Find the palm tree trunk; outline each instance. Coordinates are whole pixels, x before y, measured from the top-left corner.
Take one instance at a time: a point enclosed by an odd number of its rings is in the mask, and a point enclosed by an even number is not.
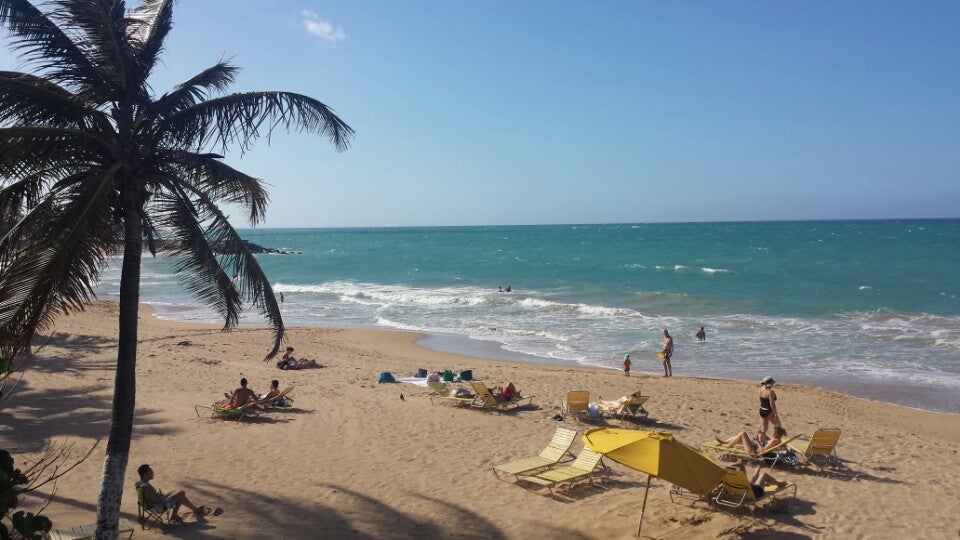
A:
[[[102,476],[101,489],[98,502],[97,523],[95,538],[99,540],[116,540],[125,473],[131,441],[135,407],[136,365],[139,295],[142,247],[142,225],[139,211],[135,208],[125,210],[124,253],[121,274],[119,308],[118,357],[116,370],[111,422]]]

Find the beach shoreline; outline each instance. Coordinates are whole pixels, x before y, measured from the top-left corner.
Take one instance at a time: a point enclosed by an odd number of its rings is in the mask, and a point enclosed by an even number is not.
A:
[[[177,538],[314,538],[319,527],[336,538],[528,538],[533,537],[632,538],[647,477],[609,460],[599,482],[550,495],[494,478],[492,465],[538,453],[560,425],[583,432],[599,426],[667,430],[689,445],[757,427],[756,382],[635,373],[629,378],[614,370],[488,359],[434,351],[419,346],[420,333],[364,329],[289,328],[288,340],[297,355],[319,360],[323,369],[282,371],[262,359],[272,343],[268,327],[245,327],[222,333],[219,325],[172,322],[155,318],[148,306],[141,306],[138,363],[137,410],[121,516],[136,519],[135,468],[147,462],[157,471],[156,485],[167,491],[184,488],[195,503],[225,508],[224,515],[167,528]],[[954,537],[958,524],[953,487],[960,481],[960,472],[941,465],[954,462],[960,446],[960,426],[955,416],[865,400],[792,383],[777,384],[781,417],[791,434],[809,434],[819,427],[839,427],[844,431],[838,449],[843,468],[777,469],[774,474],[799,485],[798,498],[767,505],[751,514],[722,512],[703,504],[671,503],[665,481],[654,479],[644,523],[644,537],[726,538],[778,534],[812,537]],[[37,455],[49,441],[71,440],[84,447],[108,433],[116,348],[116,303],[98,302],[83,313],[61,318],[13,397],[0,412],[0,444],[18,456]],[[418,370],[469,369],[489,386],[514,382],[535,404],[503,415],[431,403],[428,389],[410,384],[376,384],[381,371],[407,377]],[[193,409],[234,388],[242,375],[260,392],[271,378],[293,387],[294,406],[242,421],[213,419]],[[45,512],[59,526],[93,522],[102,463],[102,445],[92,457],[58,482],[54,499]],[[594,399],[615,399],[639,388],[648,396],[649,417],[637,421],[556,419],[564,392],[583,389]],[[51,492],[46,488],[26,499],[25,509],[36,509]],[[136,538],[161,538],[159,531],[136,531]],[[894,502],[877,516],[877,497]],[[583,445],[578,436],[571,451],[578,453]]]

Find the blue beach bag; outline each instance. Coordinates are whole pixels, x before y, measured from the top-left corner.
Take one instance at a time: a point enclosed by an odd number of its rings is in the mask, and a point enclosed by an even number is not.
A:
[[[395,383],[396,381],[390,372],[382,372],[379,377],[378,383]]]

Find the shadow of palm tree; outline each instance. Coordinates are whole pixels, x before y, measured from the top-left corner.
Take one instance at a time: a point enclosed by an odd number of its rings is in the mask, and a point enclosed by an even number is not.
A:
[[[469,508],[424,495],[413,494],[427,505],[436,505],[442,509],[442,515],[456,516],[454,520],[437,520],[410,515],[394,508],[374,497],[334,484],[320,484],[344,500],[346,511],[317,502],[284,497],[268,497],[260,492],[200,480],[188,488],[190,498],[197,501],[221,499],[228,512],[239,511],[255,515],[262,524],[259,531],[250,531],[252,536],[258,534],[279,538],[316,538],[320,537],[367,540],[387,538],[395,539],[452,538],[479,540],[484,539],[502,540],[507,537],[495,524]],[[215,526],[217,518],[210,518],[206,523],[179,525],[176,534],[179,538],[220,538]],[[553,527],[550,537],[583,538],[577,531]]]
[[[15,397],[0,412],[0,431],[16,429],[19,451],[28,452],[40,451],[51,438],[68,438],[72,437],[97,438],[104,436],[109,426],[112,397],[101,393],[106,385],[88,385],[66,389],[40,389],[22,381]],[[161,435],[171,435],[183,431],[175,426],[162,426],[159,420],[152,420],[150,416],[161,411],[141,408],[135,412],[137,434],[151,433]]]

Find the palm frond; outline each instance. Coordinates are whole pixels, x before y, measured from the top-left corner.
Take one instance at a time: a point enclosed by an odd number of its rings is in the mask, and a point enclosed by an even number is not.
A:
[[[285,329],[279,307],[268,279],[253,254],[219,208],[202,192],[184,183],[179,184],[195,198],[192,204],[181,197],[168,197],[164,202],[171,211],[163,225],[175,228],[180,242],[179,253],[186,257],[178,271],[185,270],[188,287],[214,302],[237,302],[236,313],[238,318],[242,300],[250,302],[269,323],[274,330],[274,345],[264,359],[272,358],[278,352],[285,333]],[[233,311],[224,309],[220,314],[225,315],[225,329],[235,325],[237,321],[229,318]],[[225,296],[221,299],[211,299],[216,290],[230,295],[232,290],[237,296]],[[208,274],[190,277],[189,271]],[[214,276],[211,258],[219,270]],[[210,246],[216,246],[219,257]],[[229,275],[237,276],[235,280],[230,280]],[[202,222],[207,224],[205,228],[200,227]]]
[[[238,205],[248,210],[248,218],[251,225],[256,226],[265,216],[270,196],[259,179],[247,175],[231,167],[219,159],[221,156],[213,154],[199,154],[182,151],[164,152],[164,157],[169,157],[171,161],[179,165],[180,172],[178,176],[188,181],[197,189],[204,192],[214,202],[227,202]]]
[[[0,178],[19,178],[43,169],[51,169],[63,167],[76,167],[85,163],[95,162],[104,154],[110,152],[110,145],[90,130],[26,126],[16,127],[0,128]]]
[[[194,105],[213,91],[222,91],[232,84],[239,69],[221,60],[215,65],[203,70],[184,82],[178,85],[174,91],[161,97],[156,103],[156,108],[161,116],[169,116],[174,113]]]
[[[0,0],[0,26],[6,26],[13,35],[14,49],[20,53],[21,57],[42,71],[49,71],[51,80],[61,84],[66,83],[75,84],[95,92],[104,90],[97,71],[74,41],[49,17],[38,9],[27,0]]]
[[[132,95],[140,90],[139,71],[135,53],[127,36],[127,21],[124,0],[56,0],[64,15],[64,20],[70,27],[78,30],[81,34],[81,41],[86,58],[92,62],[109,87],[115,88],[123,95]]]
[[[302,131],[316,133],[326,137],[339,151],[347,148],[354,131],[323,103],[303,95],[286,92],[252,92],[231,95],[204,101],[174,114],[158,125],[158,134],[178,143],[200,148],[212,147],[225,149],[229,144],[237,143],[245,152],[257,137],[271,134],[276,127],[282,126],[288,131]]]
[[[74,95],[67,90],[43,78],[30,74],[6,71],[0,71],[0,125],[15,123],[31,125],[40,125],[64,127],[78,127],[84,124],[84,120],[88,113],[87,109],[75,99]]]
[[[143,75],[143,79],[147,80],[162,50],[164,41],[172,28],[172,20],[174,0],[142,0],[137,8],[130,14],[131,24],[131,36],[139,45],[137,56]]]
[[[4,242],[3,250],[16,250],[15,257],[9,258],[0,275],[0,339],[6,346],[25,347],[36,332],[47,328],[57,314],[80,310],[93,295],[91,285],[97,278],[111,246],[116,246],[117,230],[103,224],[111,224],[108,194],[113,181],[113,171],[74,185],[62,205],[49,196],[32,210],[18,223],[20,242],[15,245]]]

